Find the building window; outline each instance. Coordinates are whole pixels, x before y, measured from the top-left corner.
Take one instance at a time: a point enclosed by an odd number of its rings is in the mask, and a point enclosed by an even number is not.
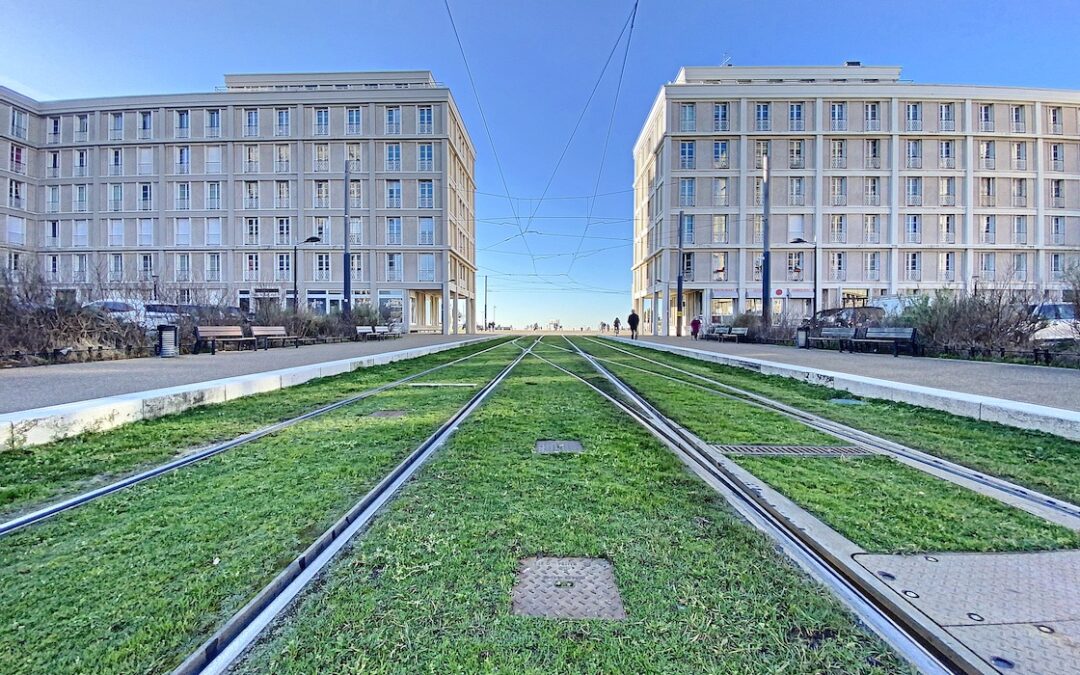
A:
[[[909,252],[905,254],[905,280],[910,281],[921,281],[921,253],[917,252]]]
[[[1011,118],[1011,131],[1021,133],[1026,131],[1025,110],[1024,106],[1020,105],[1013,105],[1011,108],[1010,120]]]
[[[695,152],[696,143],[693,141],[684,141],[680,143],[680,169],[696,169]]]
[[[401,208],[401,180],[386,180],[385,193],[386,208]]]
[[[139,218],[137,225],[137,237],[139,246],[150,246],[154,245],[154,220],[149,218]]]
[[[357,107],[353,107],[346,110],[346,135],[358,135],[362,133],[362,127],[361,108]]]
[[[191,222],[189,218],[177,218],[175,222],[174,244],[178,246],[191,246]]]
[[[770,103],[760,102],[755,104],[755,131],[771,131],[770,110]]]
[[[921,216],[916,214],[908,214],[905,219],[905,242],[911,244],[916,244],[921,243]]]
[[[314,121],[313,134],[317,136],[329,135],[329,108],[316,108],[314,114]]]
[[[802,206],[805,202],[805,187],[804,178],[800,176],[794,176],[789,178],[789,205],[796,206]]]
[[[137,114],[139,119],[138,138],[141,140],[151,139],[153,136],[153,111],[141,111]]]
[[[679,132],[692,132],[696,131],[696,104],[692,103],[680,103]]]
[[[384,134],[393,135],[401,134],[401,109],[397,106],[386,107],[385,114]]]
[[[252,253],[245,256],[245,260],[244,281],[259,281],[260,277],[260,254]]]
[[[280,253],[276,255],[275,277],[275,281],[287,281],[291,279],[292,273],[292,264],[291,255],[286,253]]]
[[[258,218],[247,218],[245,221],[245,233],[244,244],[248,246],[256,246],[260,244],[260,223]]]
[[[389,171],[401,171],[401,144],[396,142],[385,144],[385,151],[384,170]]]
[[[680,178],[679,183],[679,205],[682,207],[693,207],[695,204],[695,191],[696,183],[694,178]]]
[[[275,136],[287,136],[291,134],[291,111],[287,108],[278,108],[275,112],[276,121],[275,128]]]
[[[864,276],[867,281],[876,281],[880,279],[881,259],[880,253],[875,251],[866,253],[864,259]]]
[[[275,208],[291,208],[291,189],[289,181],[275,181]]]
[[[956,254],[953,252],[946,252],[940,255],[939,261],[939,274],[940,280],[950,282],[955,281],[956,265]]]
[[[331,208],[330,185],[328,181],[317,181],[314,183],[313,208]]]
[[[362,245],[363,241],[363,219],[359,217],[350,217],[349,222],[349,226],[350,244],[355,245]]]
[[[905,111],[906,131],[922,131],[922,107],[921,103],[907,103],[905,107]]]
[[[27,112],[15,108],[11,108],[11,113],[10,132],[12,136],[26,140],[28,133],[28,126],[29,116]]]
[[[847,205],[847,184],[846,177],[840,176],[832,176],[830,179],[830,186],[831,204],[834,206],[843,206]]]
[[[908,140],[906,143],[906,167],[915,169],[922,168],[922,144],[921,140]]]
[[[255,137],[259,136],[259,113],[258,109],[245,109],[244,114],[245,122],[243,135],[246,137]]]
[[[956,242],[956,217],[952,214],[943,214],[939,216],[939,233],[940,243],[953,244]]]
[[[432,143],[420,143],[417,147],[417,171],[434,171],[434,148]]]
[[[421,245],[434,245],[434,218],[430,217],[420,217],[418,223],[418,243]]]
[[[259,199],[260,195],[259,184],[257,181],[244,181],[244,209],[256,209],[260,208]]]
[[[923,202],[922,177],[908,177],[905,180],[906,204],[909,206],[921,206]]]
[[[729,179],[725,177],[713,178],[712,187],[713,206],[728,206],[730,201],[728,186]],[[691,197],[692,199],[693,185],[691,181]],[[694,179],[686,179],[692,181]]]
[[[984,215],[981,219],[981,243],[986,244],[992,244],[996,243],[996,215]]]
[[[313,220],[313,226],[312,230],[313,236],[318,237],[323,245],[331,245],[331,235],[332,233],[329,226],[329,219],[326,217],[315,217]]]
[[[358,254],[354,253],[350,255],[350,268],[352,277],[357,281],[361,281],[363,278],[363,260],[364,254]]]
[[[435,256],[431,253],[421,253],[418,258],[418,282],[435,282]]]
[[[789,152],[789,168],[794,169],[801,169],[805,168],[805,142],[800,139],[788,140]]]
[[[330,168],[329,155],[329,144],[314,144],[313,161],[313,172],[328,172]]]
[[[176,255],[176,264],[174,272],[175,280],[179,282],[186,282],[191,280],[190,254],[186,253],[181,253]]]
[[[847,105],[843,102],[833,102],[830,106],[830,129],[833,131],[846,131],[848,126],[847,121]]]
[[[286,217],[281,217],[277,219],[275,235],[275,244],[280,245],[287,245],[292,243],[291,224],[290,218]]]
[[[713,146],[713,168],[718,169],[728,169],[730,164],[729,153],[729,143],[725,140],[714,141]]]
[[[1052,216],[1050,219],[1050,226],[1051,244],[1056,245],[1063,245],[1065,241],[1064,220],[1064,216]]]
[[[190,138],[190,112],[185,110],[175,112],[175,138]]]
[[[432,106],[419,106],[418,111],[417,130],[419,134],[432,134],[434,131],[433,116],[433,110]]]
[[[837,169],[841,169],[846,168],[847,164],[846,141],[842,139],[834,139],[830,141],[830,168]]]
[[[205,136],[208,138],[219,138],[221,135],[221,110],[217,109],[211,109],[206,111],[205,116],[206,123],[205,128]]]
[[[979,130],[983,132],[990,132],[994,131],[994,119],[993,104],[979,104]]]
[[[89,244],[89,235],[88,220],[76,220],[73,222],[72,237],[72,246],[77,247],[87,247]]]
[[[206,202],[205,206],[207,210],[219,210],[222,208],[221,195],[221,182],[207,182],[205,185],[205,192]]]
[[[402,281],[402,253],[389,253],[386,257],[386,280],[389,282],[398,282]]]
[[[879,214],[868,214],[864,216],[864,243],[875,244],[880,243],[881,237],[881,220]]]
[[[205,245],[217,246],[222,244],[222,222],[221,218],[206,218]]]
[[[1018,244],[1028,244],[1028,236],[1027,217],[1023,215],[1016,215],[1014,218],[1013,239],[1013,243]]]
[[[865,164],[867,169],[881,169],[881,143],[880,139],[868,139],[865,144]]]
[[[362,191],[363,184],[362,181],[357,181],[349,180],[349,203],[350,207],[359,208],[363,208]]]
[[[866,131],[880,131],[881,127],[880,108],[879,104],[874,102],[864,104],[864,122]]]
[[[388,217],[386,220],[386,245],[401,245],[402,241],[402,234],[401,217]]]
[[[842,281],[846,280],[846,254],[843,252],[830,252],[829,256],[830,270],[830,279],[836,281]]]
[[[847,239],[846,216],[841,214],[834,214],[830,216],[830,243],[846,243]]]
[[[727,256],[727,252],[718,252],[711,255],[712,270],[711,272],[713,281],[725,282],[728,280],[727,267],[728,261]]]
[[[191,205],[190,200],[191,191],[189,182],[176,183],[175,204],[174,208],[177,210],[190,210]]]
[[[314,281],[323,282],[331,280],[331,256],[327,253],[318,253],[316,257],[314,273]]]
[[[939,130],[951,132],[955,130],[955,108],[953,103],[943,103],[939,105]]]
[[[420,180],[418,183],[418,197],[417,208],[434,208],[434,184],[432,180]]]
[[[803,103],[799,102],[789,104],[789,131],[802,131],[805,129],[804,108]]]
[[[790,252],[787,255],[787,270],[786,279],[789,281],[802,281],[804,277],[804,256],[802,251]]]
[[[274,169],[276,173],[287,173],[291,171],[291,146],[284,144],[275,145],[275,160]]]

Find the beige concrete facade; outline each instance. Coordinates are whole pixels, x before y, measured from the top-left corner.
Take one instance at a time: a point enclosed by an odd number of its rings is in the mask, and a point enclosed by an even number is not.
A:
[[[686,67],[661,90],[634,147],[635,186],[633,297],[647,332],[667,335],[675,330],[675,293],[678,265],[684,267],[685,322],[698,315],[715,322],[739,312],[761,311],[762,155],[769,155],[771,208],[770,239],[774,315],[809,313],[815,295],[819,309],[860,302],[875,296],[933,292],[936,288],[974,290],[979,284],[1011,287],[1036,297],[1061,299],[1065,271],[1080,258],[1080,92],[993,87],[914,84],[900,79],[900,68],[853,65],[834,67]],[[683,213],[683,260],[678,255],[679,213]]]
[[[24,274],[36,266],[61,291],[82,300],[134,296],[192,303],[212,302],[256,308],[261,303],[291,303],[295,265],[301,301],[324,313],[340,307],[343,291],[345,220],[345,159],[350,157],[349,226],[354,304],[369,302],[400,315],[411,330],[453,332],[475,326],[475,151],[449,90],[426,71],[397,72],[231,75],[215,92],[39,102],[0,86],[0,253],[7,271]]]

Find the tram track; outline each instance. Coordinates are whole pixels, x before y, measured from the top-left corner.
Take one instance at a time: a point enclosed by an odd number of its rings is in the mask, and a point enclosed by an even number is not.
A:
[[[468,418],[530,352],[538,342],[538,338],[528,348],[517,345],[517,339],[500,345],[512,344],[521,350],[508,365],[471,397],[458,411],[417,447],[296,558],[212,636],[190,655],[173,671],[173,675],[207,675],[225,672],[259,637],[262,633],[304,590],[349,542],[354,537],[368,526],[382,508],[394,498],[402,487],[453,434],[464,420]]]
[[[1062,500],[985,473],[820,416],[756,393],[623,349],[609,341],[584,338],[589,341],[638,360],[678,373],[685,377],[678,377],[589,354],[595,360],[627,368],[697,388],[728,399],[740,401],[761,409],[780,414],[801,423],[810,428],[851,444],[895,459],[907,465],[934,476],[980,492],[997,500],[1073,530],[1080,531],[1080,506]],[[567,340],[576,350],[576,345]],[[556,345],[547,345],[562,349]]]
[[[25,528],[50,519],[60,514],[85,505],[107,496],[188,466],[195,464],[297,425],[403,385],[418,379],[466,361],[509,344],[519,348],[515,338],[422,371],[341,399],[307,412],[207,447],[200,450],[88,491],[70,497],[0,523],[0,538]]]
[[[533,356],[588,386],[638,423],[668,447],[696,474],[726,497],[733,507],[754,526],[775,541],[789,557],[825,585],[851,609],[867,625],[922,673],[977,673],[989,671],[984,661],[950,636],[934,630],[895,598],[891,590],[869,575],[854,562],[834,553],[792,522],[755,489],[729,470],[714,457],[715,450],[695,435],[663,414],[590,355],[568,340],[575,355],[581,358],[616,390],[618,398],[586,379],[533,351]]]

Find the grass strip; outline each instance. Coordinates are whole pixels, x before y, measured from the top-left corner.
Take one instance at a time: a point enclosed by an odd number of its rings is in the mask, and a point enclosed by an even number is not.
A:
[[[401,387],[375,396],[190,467],[101,500],[0,540],[0,673],[120,673],[163,671],[174,667],[197,646],[477,391],[477,387]],[[519,352],[509,345],[423,378],[428,381],[481,384],[491,379]],[[374,418],[369,413],[382,410],[406,410],[404,417]]]
[[[842,672],[847,673],[908,672],[889,650],[863,628],[824,590],[776,552],[773,543],[738,519],[721,499],[651,436],[581,384],[528,356],[372,527],[237,669],[245,673],[371,672],[376,673],[459,672],[560,673]],[[611,561],[628,616],[624,621],[540,619],[510,615],[510,593],[520,558],[536,556],[597,556]],[[579,439],[586,447],[582,455],[536,455],[532,446],[539,439]],[[545,356],[565,366],[579,357],[545,352]]]
[[[735,457],[731,458],[865,549],[876,552],[945,551],[1019,551],[1070,548],[1080,545],[1080,535],[993,499],[883,457],[843,459]],[[738,441],[716,440],[717,417],[731,415],[731,405],[741,405],[710,393],[609,363],[611,370],[666,415],[713,443],[781,444],[822,445],[826,443],[793,440],[797,435],[776,435],[782,429],[771,420],[779,415],[751,408],[730,419],[747,431]],[[587,350],[608,359],[609,348],[585,341]],[[637,365],[663,373],[663,368],[637,360]],[[613,360],[623,363],[633,358],[614,352]],[[802,424],[780,417],[785,423],[807,429]],[[757,467],[772,467],[768,472],[758,475]]]
[[[319,379],[290,388],[246,397],[224,403],[204,406],[150,420],[141,421],[103,432],[90,432],[44,445],[0,450],[0,515],[3,519],[60,497],[91,489],[122,476],[166,462],[194,449],[216,443],[304,413],[343,398],[485,349],[497,343],[486,342],[467,345],[439,353]]]
[[[869,551],[885,553],[1027,551],[1080,547],[1080,534],[956,485],[929,477],[924,473],[883,456],[840,458],[731,456],[734,461],[774,488],[819,517],[859,546]]]
[[[742,369],[710,363],[648,348],[619,344],[620,348],[763,395],[838,422],[918,449],[928,453],[1076,504],[1080,504],[1080,443],[1046,433],[977,420],[923,407],[875,399],[862,399],[866,405],[846,406],[828,402],[836,397],[859,398],[830,388],[800,382],[779,376],[769,376]],[[581,347],[591,350],[596,344],[581,339]]]

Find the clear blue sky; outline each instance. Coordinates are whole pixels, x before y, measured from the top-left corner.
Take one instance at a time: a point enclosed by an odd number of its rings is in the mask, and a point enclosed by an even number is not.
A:
[[[509,203],[441,0],[324,2],[191,2],[181,3],[0,0],[0,83],[40,98],[206,91],[221,83],[224,73],[428,69],[451,87],[477,147],[479,283],[482,297],[484,273],[491,275],[490,303],[499,322],[521,324],[560,318],[566,326],[589,325],[626,314],[630,304],[632,144],[661,84],[673,78],[680,66],[718,64],[728,55],[735,65],[818,65],[857,59],[866,64],[902,66],[905,80],[1080,89],[1075,30],[1080,24],[1080,2],[967,1],[883,2],[874,0],[818,2],[641,0],[602,176],[597,183],[622,51],[621,45],[542,204],[536,204],[631,7],[632,0],[450,0],[513,202]],[[589,235],[566,276],[596,190]],[[524,228],[537,270],[520,236],[518,226]]]

